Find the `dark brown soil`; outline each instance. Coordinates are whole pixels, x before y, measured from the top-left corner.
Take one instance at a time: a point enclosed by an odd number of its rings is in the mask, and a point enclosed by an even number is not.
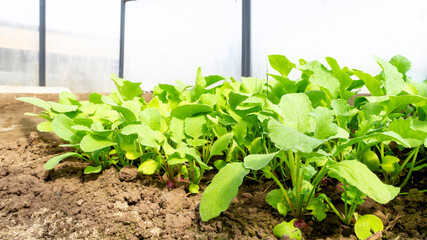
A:
[[[234,199],[229,210],[207,223],[201,221],[198,214],[198,205],[202,194],[189,195],[182,186],[172,190],[165,187],[165,183],[157,179],[139,175],[135,168],[127,167],[118,172],[114,167],[96,175],[83,175],[86,163],[74,159],[66,160],[51,171],[45,171],[43,165],[50,157],[64,150],[58,147],[60,141],[52,135],[37,134],[34,123],[27,126],[27,132],[23,132],[24,137],[9,137],[0,139],[0,239],[276,239],[272,234],[273,227],[285,219],[265,203],[265,197],[268,191],[275,187],[271,181],[258,184],[248,180],[240,190],[238,197]],[[411,194],[399,196],[385,207],[368,200],[356,211],[360,214],[373,213],[382,219],[387,230],[382,233],[382,239],[427,239],[426,224],[426,196],[410,186],[405,190]],[[333,213],[329,213],[328,217],[320,223],[306,218],[309,227],[303,232],[305,239],[356,239],[352,227],[344,227]],[[425,186],[425,172],[416,174],[417,187]],[[21,115],[22,108],[14,108],[11,101],[7,107],[11,113],[13,109]],[[14,124],[14,118],[9,121]]]

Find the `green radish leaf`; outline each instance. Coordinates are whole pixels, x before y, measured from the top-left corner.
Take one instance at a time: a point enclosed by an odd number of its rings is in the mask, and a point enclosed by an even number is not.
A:
[[[367,195],[378,203],[385,204],[392,200],[396,196],[399,191],[399,188],[388,186],[381,181],[373,172],[369,170],[367,166],[360,162],[355,160],[346,160],[341,162],[331,163],[329,166],[329,176],[337,179],[342,182],[345,182],[352,186],[356,187],[358,190]]]
[[[154,174],[158,167],[158,162],[157,162],[154,160],[148,160],[144,162],[138,167],[138,171],[144,174],[145,175],[150,175]]]
[[[189,187],[189,192],[193,194],[195,194],[199,193],[199,185],[192,183],[191,183]]]
[[[338,79],[319,62],[317,61],[312,61],[302,66],[302,70],[308,70],[312,72],[313,74],[309,77],[309,81],[314,84],[315,84],[321,88],[329,97],[330,98],[337,98],[339,91],[340,87],[340,83]]]
[[[133,124],[129,124],[131,125],[128,125],[122,129],[121,134],[126,135],[130,135],[135,134],[142,137],[141,138],[151,139],[153,141],[155,141],[155,134],[154,132],[150,127],[141,125]]]
[[[254,93],[258,93],[261,92],[262,88],[263,88],[264,84],[263,80],[257,78],[251,77],[241,77],[242,85],[241,83],[242,92],[254,94]]]
[[[198,139],[199,137],[203,135],[207,132],[206,117],[202,115],[201,116],[193,117],[189,117],[184,120],[184,129],[186,134],[194,139]]]
[[[141,155],[141,153],[134,151],[127,151],[125,155],[125,157],[129,159],[130,160],[134,160],[140,157]]]
[[[90,128],[84,125],[75,125],[71,127],[73,129],[77,131],[85,131],[89,133],[93,132],[92,131]]]
[[[370,150],[366,151],[362,154],[361,159],[364,164],[367,165],[370,170],[374,171],[378,171],[380,166],[380,162],[379,158],[375,152]]]
[[[275,226],[273,230],[273,234],[277,237],[279,238],[283,238],[283,236],[287,236],[285,238],[296,240],[301,240],[302,238],[302,234],[300,230],[296,227],[294,227],[294,221],[298,220],[296,219],[292,219],[291,221],[287,222],[285,221]]]
[[[201,167],[204,169],[208,169],[209,170],[213,168],[209,166],[201,160],[200,153],[197,152],[195,148],[186,148],[185,151],[185,153],[193,158],[199,165]]]
[[[161,118],[159,110],[155,108],[148,108],[141,112],[140,118],[142,123],[143,124],[150,127],[152,130],[156,131],[160,131],[161,129]]]
[[[123,107],[129,109],[133,114],[133,115],[137,117],[141,115],[141,111],[142,105],[140,102],[136,101],[123,101],[121,105],[121,107]]]
[[[282,202],[279,202],[277,205],[277,209],[279,213],[280,214],[284,216],[282,217],[286,217],[286,216],[288,212],[288,209],[286,204]]]
[[[377,143],[385,141],[394,141],[403,146],[409,148],[411,147],[410,143],[409,143],[399,135],[397,133],[390,131],[386,131],[388,132],[383,132],[368,134],[363,136],[350,139],[346,142],[338,146],[333,152],[333,156],[336,156],[345,150],[346,148],[362,141],[371,139],[374,141],[370,141],[369,146],[375,145]]]
[[[400,73],[404,74],[410,70],[411,68],[411,62],[405,57],[400,55],[396,55],[391,58],[390,63],[395,66]]]
[[[381,160],[382,162],[381,166],[384,171],[387,172],[391,172],[395,171],[397,163],[400,161],[399,158],[395,157],[396,156],[392,156],[388,155],[390,156],[386,156]]]
[[[397,68],[391,64],[387,61],[375,56],[374,57],[374,58],[381,67],[383,69],[384,75],[384,88],[386,89],[388,97],[389,96],[394,96],[400,93],[404,88],[404,83],[403,76],[402,74],[398,72]]]
[[[129,109],[125,107],[119,106],[112,106],[112,108],[121,114],[128,123],[132,123],[136,121],[137,119],[137,118],[133,112]]]
[[[225,149],[226,149],[230,142],[233,137],[233,133],[228,133],[224,135],[223,135],[216,140],[212,146],[210,152],[209,158],[216,155],[222,155],[222,151]]]
[[[53,132],[52,125],[51,127],[51,122],[47,121],[43,122],[42,122],[37,125],[37,130],[41,132]]]
[[[401,95],[397,96],[389,96],[387,101],[379,97],[367,97],[368,101],[373,102],[380,102],[385,108],[387,112],[386,114],[389,114],[397,109],[399,109],[406,106],[410,104],[412,105],[419,106],[425,106],[427,102],[427,97],[418,96],[414,95]]]
[[[286,77],[281,76],[272,74],[267,74],[272,77],[279,83],[282,88],[284,88],[287,93],[296,93],[297,91],[297,87],[295,82],[291,80],[290,80]]]
[[[329,65],[332,69],[332,70],[334,77],[338,79],[340,83],[339,91],[341,98],[347,100],[353,96],[356,94],[346,89],[351,86],[353,82],[353,81],[349,75],[344,71],[340,68],[337,62],[334,58],[330,57],[326,57],[326,59]]]
[[[300,132],[308,132],[312,127],[310,121],[311,116],[309,114],[312,110],[312,105],[307,95],[303,93],[290,93],[292,94],[287,94],[282,97],[278,106],[279,108],[279,113],[283,119],[284,125],[288,127],[292,128]]]
[[[225,80],[226,78],[222,76],[216,75],[211,75],[206,77],[205,76],[206,86],[204,87],[207,87],[218,82],[222,80]]]
[[[112,106],[118,106],[116,102],[109,96],[103,96],[102,94],[101,99],[101,101],[106,104]]]
[[[227,163],[223,160],[216,160],[214,163],[215,168],[219,170],[223,168],[225,166],[226,166]]]
[[[50,102],[49,100],[48,104],[49,103],[54,111],[61,113],[72,112],[77,110],[78,106],[76,105],[67,105],[61,104],[54,102]]]
[[[242,102],[250,97],[246,95],[241,93],[234,92],[230,92],[229,95],[228,102],[231,108],[234,109]]]
[[[205,91],[206,85],[206,81],[203,75],[202,74],[200,66],[197,70],[196,79],[194,90],[193,101],[197,100]]]
[[[171,138],[175,143],[179,143],[185,137],[184,132],[184,120],[173,117],[172,118],[169,127]]]
[[[230,163],[224,167],[216,174],[211,183],[205,190],[202,196],[200,206],[200,215],[203,221],[207,221],[215,217],[219,216],[219,214],[227,209],[233,198],[237,196],[239,186],[241,185],[245,176],[249,173],[248,169],[244,168],[243,163]]]
[[[262,143],[263,139],[262,137],[258,137],[254,139],[248,148],[250,154],[256,154],[262,151],[263,149],[263,145]]]
[[[102,170],[102,166],[100,165],[96,166],[87,166],[84,170],[84,174],[87,174],[98,173]]]
[[[47,102],[38,98],[32,97],[20,97],[15,99],[17,100],[29,103],[41,108],[46,109],[44,110],[49,111],[51,109],[51,105]]]
[[[75,130],[71,128],[74,124],[74,123],[70,118],[63,114],[58,114],[51,123],[51,126],[55,134],[61,138],[62,139],[69,142],[80,142],[80,137],[75,134]]]
[[[354,228],[356,235],[359,239],[365,239],[369,238],[372,234],[372,230],[375,233],[381,231],[383,231],[384,227],[382,221],[376,216],[371,214],[367,214],[358,218],[355,224]]]
[[[284,203],[285,205],[285,197],[283,193],[280,189],[274,189],[269,192],[266,197],[266,202],[271,206],[276,209],[278,209],[278,206],[276,206],[280,203]]]
[[[343,127],[347,126],[347,125],[351,118],[350,112],[351,106],[349,105],[347,100],[341,99],[333,99],[331,102],[331,106],[337,119],[337,121],[339,124],[339,126],[343,126]]]
[[[319,105],[325,101],[323,101],[325,97],[326,96],[324,92],[320,90],[308,90],[310,91],[305,91],[304,94],[306,94],[309,98],[310,102],[311,102],[313,107],[319,106]]]
[[[294,129],[281,124],[276,121],[271,119],[268,124],[268,131],[269,131],[268,135],[278,148],[285,151],[290,150],[295,151],[300,151],[306,153],[312,152],[312,151],[323,143],[323,141],[306,135]]]
[[[317,107],[317,108],[313,110],[310,114],[311,115],[315,118],[317,125],[316,123],[316,128],[314,133],[314,137],[318,139],[327,139],[332,136],[333,136],[338,133],[337,126],[334,122],[333,124],[334,116],[333,111],[328,109],[324,107]]]
[[[215,95],[206,93],[207,94],[202,94],[200,97],[200,99],[201,103],[209,106],[213,108],[214,108],[214,107],[218,102],[218,101]]]
[[[245,168],[251,169],[254,170],[259,170],[263,168],[268,165],[269,162],[275,157],[278,152],[273,152],[275,153],[265,154],[255,154],[247,155],[244,159],[244,164]]]
[[[135,97],[140,97],[143,93],[143,92],[140,87],[141,83],[134,83],[123,79],[118,77],[117,78],[115,74],[112,74],[110,78],[113,80],[121,96],[126,100],[131,100]]]
[[[295,64],[288,60],[285,56],[281,55],[269,55],[268,57],[271,67],[281,74],[282,77],[287,77],[290,72],[294,67],[295,69]]]
[[[206,114],[211,112],[214,110],[209,106],[204,104],[200,104],[194,103],[192,104],[187,104],[179,106],[171,111],[171,116],[181,119],[185,119],[185,118],[200,114]]]
[[[80,148],[85,152],[92,152],[108,147],[113,146],[118,144],[116,143],[111,141],[106,138],[94,135],[87,135],[83,137],[80,143]]]
[[[68,152],[54,157],[47,161],[44,166],[45,170],[50,170],[54,168],[58,163],[64,159],[71,157],[77,157],[83,159],[84,159],[80,154],[72,152]]]
[[[232,132],[236,141],[239,145],[242,145],[247,132],[247,129],[245,124],[240,122],[233,127]]]
[[[91,93],[89,96],[89,102],[93,103],[94,104],[103,104],[103,103],[102,99],[101,101],[102,95],[98,93]]]
[[[79,103],[81,103],[81,104],[78,109],[84,113],[89,114],[94,114],[96,110],[96,105],[93,103],[87,101],[83,101]]]
[[[321,199],[323,197],[312,197],[310,201],[307,206],[307,209],[312,211],[311,213],[319,222],[325,219],[326,218],[326,214],[327,208],[326,210],[325,205]]]
[[[168,165],[174,166],[173,165],[183,164],[189,161],[187,160],[189,159],[183,158],[169,158],[167,161]]]
[[[370,93],[374,96],[383,96],[384,94],[383,90],[381,89],[382,83],[377,79],[373,77],[369,74],[358,70],[353,69],[352,72],[353,73],[361,80],[365,83],[365,85],[368,89]]]
[[[413,119],[409,118],[408,119],[400,118],[398,119],[394,119],[390,124],[388,128],[389,130],[394,132],[398,134],[402,137],[413,147],[419,146],[422,145],[427,136],[427,131],[418,130],[413,128],[412,125]]]

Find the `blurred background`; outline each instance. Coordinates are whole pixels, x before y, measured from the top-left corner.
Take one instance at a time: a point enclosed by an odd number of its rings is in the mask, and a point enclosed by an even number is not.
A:
[[[174,84],[176,79],[189,84],[194,83],[197,68],[201,67],[204,75],[216,74],[239,79],[241,75],[263,78],[268,70],[267,54],[283,54],[295,63],[300,58],[325,62],[324,58],[328,56],[335,57],[340,65],[362,70],[375,75],[381,70],[372,57],[372,54],[388,60],[397,53],[406,57],[413,63],[408,75],[415,81],[427,80],[427,0],[225,0],[137,0],[133,1],[115,0],[0,0],[0,86],[34,86],[65,87],[77,93],[90,92],[110,92],[114,85],[109,76],[113,73],[133,82],[142,82],[142,89],[150,92],[157,83]]]

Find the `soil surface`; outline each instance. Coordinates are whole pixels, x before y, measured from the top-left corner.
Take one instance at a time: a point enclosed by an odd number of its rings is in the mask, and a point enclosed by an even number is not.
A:
[[[43,165],[49,158],[65,150],[58,147],[60,140],[51,134],[40,134],[35,131],[36,119],[32,117],[32,123],[26,126],[25,130],[14,134],[10,132],[6,136],[1,133],[0,146],[0,239],[276,239],[271,231],[275,225],[290,218],[284,218],[265,202],[266,192],[277,187],[271,182],[255,183],[247,179],[229,209],[216,218],[206,223],[200,220],[198,209],[201,195],[188,195],[183,184],[174,189],[167,188],[162,180],[139,175],[135,167],[125,167],[119,173],[114,167],[95,175],[84,175],[83,170],[87,164],[77,159],[69,159],[56,166],[54,170],[45,171]],[[411,181],[403,191],[410,194],[399,196],[388,205],[380,205],[368,199],[356,210],[360,214],[373,213],[382,219],[386,230],[377,234],[371,239],[427,239],[427,221],[426,196],[413,187],[425,189],[426,171],[415,173],[415,182]],[[342,225],[333,213],[329,213],[327,218],[320,223],[307,218],[308,227],[302,232],[305,239],[357,239],[353,232],[353,228]],[[14,114],[10,115],[10,123],[21,126],[22,114],[30,105],[9,101],[2,109]],[[325,184],[324,189],[330,197],[333,190],[332,185]],[[2,115],[1,119],[8,117]]]

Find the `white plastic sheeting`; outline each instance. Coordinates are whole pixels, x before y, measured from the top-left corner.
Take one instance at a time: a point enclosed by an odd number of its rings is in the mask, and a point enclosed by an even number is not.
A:
[[[29,86],[38,84],[38,67],[39,37],[38,33],[39,13],[39,0],[21,0],[19,1],[0,1],[0,85],[18,85]]]
[[[74,92],[109,92],[114,88],[114,84],[108,77],[113,73],[118,74],[119,54],[120,18],[120,1],[114,0],[57,0],[53,1],[47,1],[46,8],[46,23],[47,27],[46,40],[46,85],[53,87],[68,87]]]
[[[139,0],[126,2],[126,11],[125,63],[124,78],[134,82],[141,82],[143,90],[150,90],[159,83],[174,84],[177,79],[189,84],[194,84],[197,68],[201,67],[204,76],[215,74],[230,77],[241,77],[241,41],[242,5],[241,0],[183,0],[179,1],[173,0]]]
[[[399,54],[408,58],[412,63],[412,68],[408,74],[413,80],[420,81],[427,80],[427,0],[421,0],[284,0],[252,0],[252,75],[264,78],[267,67],[266,56],[272,54],[283,54],[296,63],[300,57],[306,60],[320,60],[326,64],[325,57],[330,56],[336,58],[341,67],[346,66],[377,74],[382,70],[371,56],[375,55],[388,60],[394,55]]]

